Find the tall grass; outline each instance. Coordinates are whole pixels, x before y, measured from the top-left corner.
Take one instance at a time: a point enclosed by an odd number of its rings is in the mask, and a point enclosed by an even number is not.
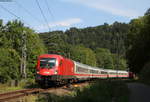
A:
[[[128,102],[129,93],[128,89],[126,85],[123,81],[112,81],[108,80],[106,81],[102,80],[104,81],[98,81],[97,83],[93,84],[88,87],[81,90],[82,89],[77,89],[76,88],[75,93],[74,95],[66,96],[59,96],[52,94],[47,94],[46,98],[41,98],[37,101],[44,102],[67,102],[65,101],[70,102]]]
[[[19,81],[17,86],[13,85],[15,86],[10,85],[10,82],[8,82],[4,84],[0,84],[0,93],[2,93],[12,91],[23,89],[30,88],[34,88],[39,87],[35,82],[35,80],[33,79],[24,79],[26,80],[21,80]]]
[[[10,87],[7,83],[5,84],[0,84],[0,93],[2,93],[12,91],[19,90],[23,88],[19,86],[15,87],[16,86]]]

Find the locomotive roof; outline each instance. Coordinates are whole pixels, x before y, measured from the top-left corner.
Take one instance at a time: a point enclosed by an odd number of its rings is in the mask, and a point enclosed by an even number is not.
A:
[[[61,55],[53,54],[43,54],[38,57],[52,57],[63,58]]]

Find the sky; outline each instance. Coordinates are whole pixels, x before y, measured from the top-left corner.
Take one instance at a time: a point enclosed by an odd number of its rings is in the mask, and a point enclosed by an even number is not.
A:
[[[45,32],[57,30],[62,30],[64,31],[72,27],[82,28],[94,26],[103,25],[104,23],[113,24],[115,21],[128,23],[131,19],[137,18],[144,15],[144,14],[149,7],[150,9],[150,0],[0,0],[0,19],[3,19],[4,23],[6,23],[11,20],[19,19],[20,20],[27,26],[33,29],[37,32]],[[43,17],[36,1],[38,1],[45,17],[46,21]]]

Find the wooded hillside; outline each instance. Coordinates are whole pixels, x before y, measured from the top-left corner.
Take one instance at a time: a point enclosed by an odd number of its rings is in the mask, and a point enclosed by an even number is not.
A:
[[[106,23],[103,25],[98,26],[94,27],[90,27],[81,29],[77,28],[71,28],[68,30],[64,32],[62,31],[56,31],[45,33],[41,33],[40,36],[43,40],[47,48],[49,53],[55,53],[63,55],[76,61],[78,61],[82,63],[87,64],[94,66],[101,67],[99,68],[116,69],[121,69],[126,70],[127,67],[125,57],[126,49],[125,45],[125,41],[126,41],[129,28],[129,25],[124,23],[123,23],[116,22],[111,25],[109,25]]]
[[[65,31],[56,31],[41,33],[39,34],[30,28],[23,25],[23,23],[17,20],[7,22],[5,25],[1,19],[0,21],[0,82],[5,82],[12,79],[17,79],[17,80],[21,79],[20,66],[22,54],[22,37],[24,33],[26,37],[26,42],[27,50],[26,48],[27,58],[27,77],[34,78],[36,61],[38,55],[45,53],[54,54],[59,54],[79,62],[93,66],[96,66],[100,68],[113,69],[127,70],[129,68],[131,72],[140,73],[145,73],[145,70],[150,70],[148,66],[150,62],[150,46],[149,48],[150,42],[150,9],[148,9],[144,16],[136,19],[132,19],[128,24],[117,22],[115,22],[111,25],[105,23],[102,25],[94,27],[80,28],[71,28]],[[150,77],[149,73],[145,74]]]

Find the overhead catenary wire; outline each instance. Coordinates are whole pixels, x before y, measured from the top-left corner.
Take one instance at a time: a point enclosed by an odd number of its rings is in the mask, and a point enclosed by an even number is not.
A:
[[[50,32],[50,28],[47,20],[44,14],[44,13],[41,8],[38,0],[35,0],[39,8],[44,20]]]
[[[39,19],[31,13],[31,12],[18,2],[16,1],[14,2],[20,7],[24,9],[27,14],[28,12],[28,16],[29,15],[33,18],[34,18],[35,21],[39,23],[41,23]]]
[[[0,5],[1,8],[9,13],[19,19],[22,19],[19,17],[15,14],[9,10],[4,7],[5,6]]]
[[[52,18],[53,21],[55,21],[54,17],[49,5],[47,0],[44,0],[47,7],[49,13]]]
[[[8,9],[1,5],[0,6],[3,10],[7,12],[18,19],[24,22],[24,23],[30,27],[32,26],[20,17],[16,15],[16,14],[12,12]],[[35,31],[40,32],[38,30]]]
[[[18,19],[19,19],[25,22],[21,17],[17,16],[17,15],[6,8],[4,6],[0,5],[0,6],[3,10],[8,12],[10,14],[14,16]],[[31,25],[27,23],[26,23],[29,27]]]

